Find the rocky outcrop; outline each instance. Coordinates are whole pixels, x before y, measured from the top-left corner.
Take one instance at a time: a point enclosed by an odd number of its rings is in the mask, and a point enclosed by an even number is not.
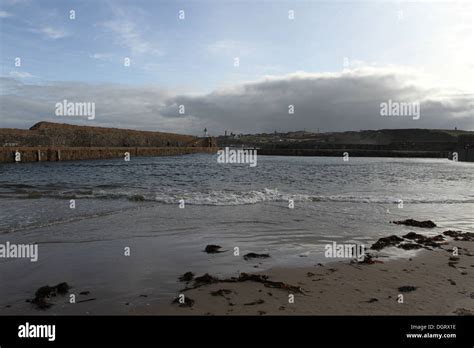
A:
[[[423,221],[419,221],[412,219],[405,219],[407,220],[395,221],[391,221],[391,223],[396,224],[410,226],[424,228],[433,228],[437,226],[433,221],[429,220]]]

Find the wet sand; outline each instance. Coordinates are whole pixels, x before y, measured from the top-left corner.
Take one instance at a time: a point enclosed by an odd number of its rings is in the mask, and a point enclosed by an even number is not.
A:
[[[205,231],[181,238],[162,236],[157,238],[156,229],[160,222],[155,220],[158,213],[166,215],[172,207],[162,206],[157,210],[155,206],[124,211],[120,214],[107,215],[68,223],[68,240],[64,240],[64,224],[59,224],[25,231],[15,242],[30,242],[41,237],[39,261],[4,259],[0,264],[4,284],[0,289],[0,315],[88,315],[103,314],[136,315],[255,315],[333,315],[474,314],[474,241],[471,233],[470,241],[463,241],[444,235],[435,247],[425,246],[418,250],[406,250],[395,247],[385,247],[378,251],[365,249],[375,255],[378,262],[369,263],[352,263],[348,260],[335,262],[330,259],[323,261],[312,254],[296,254],[292,263],[278,263],[281,258],[277,248],[270,249],[260,248],[255,242],[252,249],[244,244],[225,237],[217,224],[215,234],[209,225]],[[47,285],[52,286],[65,281],[72,287],[66,295],[60,295],[47,300],[54,305],[45,310],[37,309],[30,301],[39,287]],[[194,281],[178,282],[178,277],[189,271],[195,272],[196,278],[207,273],[219,279],[234,279],[243,273],[269,277],[261,282],[250,281],[240,282],[232,281],[203,284],[194,289],[182,290],[196,286]],[[399,237],[411,231],[429,237],[437,236],[449,229],[445,226],[431,229],[386,224],[385,237],[396,230]],[[202,250],[210,242],[223,244],[223,253],[207,254]],[[249,251],[271,254],[269,258],[244,260],[243,255]],[[114,239],[98,239],[107,223],[114,227]],[[185,211],[194,224],[198,216],[205,216],[201,208]],[[172,302],[180,293],[193,302],[189,307]],[[129,221],[135,221],[135,231],[142,231],[129,238]],[[233,256],[233,245],[241,245],[241,256]],[[131,247],[131,257],[124,257],[124,247]],[[76,304],[69,303],[70,294],[76,294]],[[452,251],[455,246],[459,249],[459,257],[454,257]],[[399,303],[399,294],[403,294],[403,303]],[[294,303],[290,303],[289,295],[294,295]],[[174,217],[184,223],[184,216]],[[408,291],[398,290],[402,287],[409,287]]]
[[[432,250],[422,250],[417,257],[412,258],[384,261],[382,257],[375,260],[382,261],[369,264],[344,261],[301,268],[275,268],[259,274],[266,274],[270,281],[282,282],[302,289],[302,293],[269,287],[262,283],[250,281],[240,282],[219,282],[179,292],[195,302],[191,306],[172,304],[158,308],[151,305],[134,310],[133,314],[224,315],[410,315],[474,315],[474,241],[456,241],[448,237],[446,244]],[[458,259],[452,255],[453,246],[459,249]],[[292,293],[294,297],[294,303],[289,303]],[[399,294],[403,295],[403,303],[400,303]],[[189,282],[188,287],[192,287],[193,282]]]

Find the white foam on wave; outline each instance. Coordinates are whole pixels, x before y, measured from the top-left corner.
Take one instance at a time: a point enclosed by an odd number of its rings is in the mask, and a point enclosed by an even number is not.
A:
[[[398,204],[400,197],[393,196],[380,196],[345,194],[324,195],[310,194],[292,194],[280,192],[278,189],[265,188],[260,190],[240,191],[218,190],[212,190],[207,192],[179,191],[145,192],[142,190],[120,191],[110,190],[96,190],[88,191],[84,190],[61,192],[54,192],[42,193],[36,198],[47,197],[57,198],[98,199],[126,199],[137,202],[146,201],[151,201],[166,204],[178,204],[180,200],[184,200],[186,204],[197,205],[239,205],[256,204],[266,202],[287,202],[291,199],[297,202],[335,202],[358,203],[381,204]],[[457,204],[474,203],[474,198],[445,197],[441,198],[435,195],[427,197],[403,197],[403,204]]]
[[[186,204],[201,205],[237,205],[256,204],[266,202],[288,202],[291,198],[296,202],[336,202],[359,203],[384,204],[398,204],[399,197],[352,195],[343,194],[339,195],[319,195],[297,194],[282,193],[277,189],[265,188],[261,190],[241,191],[221,191],[215,190],[207,192],[184,192],[180,193],[166,192],[160,192],[152,194],[127,193],[124,197],[131,198],[138,196],[144,198],[136,200],[153,201],[168,204],[177,204],[180,200],[184,200]],[[466,199],[430,197],[420,197],[409,198],[403,197],[404,204],[451,204],[474,203],[474,199]],[[115,193],[109,196],[111,198],[117,198],[123,195]]]

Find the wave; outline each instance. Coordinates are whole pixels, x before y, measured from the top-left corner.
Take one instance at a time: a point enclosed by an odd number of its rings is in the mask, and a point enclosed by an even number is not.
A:
[[[143,191],[120,191],[92,190],[72,190],[55,192],[47,191],[33,191],[23,192],[22,195],[0,194],[0,197],[6,198],[10,197],[35,199],[42,198],[81,199],[126,199],[137,202],[156,202],[166,204],[178,204],[180,200],[184,200],[186,204],[197,205],[214,205],[218,206],[255,204],[267,202],[287,202],[291,199],[297,202],[305,201],[308,202],[335,202],[358,203],[387,204],[398,204],[400,197],[390,196],[377,196],[346,194],[324,195],[292,194],[282,193],[277,189],[271,189],[265,188],[261,190],[241,191],[215,190],[204,192],[157,192],[143,193]],[[403,204],[455,204],[474,203],[474,198],[445,198],[441,199],[437,196],[435,197],[423,197],[403,198]]]

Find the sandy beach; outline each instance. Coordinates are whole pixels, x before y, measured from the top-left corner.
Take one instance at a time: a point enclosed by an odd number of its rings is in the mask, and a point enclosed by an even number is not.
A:
[[[263,273],[254,274],[268,276],[269,281],[282,282],[288,285],[300,288],[301,292],[272,287],[266,284],[253,281],[235,282],[216,282],[180,292],[193,301],[190,307],[187,299],[185,305],[171,304],[166,308],[160,308],[159,313],[198,315],[214,314],[219,315],[401,315],[474,315],[474,244],[471,236],[469,241],[456,240],[450,238],[438,248],[422,250],[417,257],[387,261],[382,257],[373,258],[374,263],[353,263],[346,261],[301,268],[275,268]],[[153,306],[137,309],[136,314],[153,314],[157,310]],[[458,247],[459,257],[453,256],[453,247]],[[294,294],[294,303],[289,303],[290,294]],[[403,295],[403,303],[400,302],[399,294]],[[192,287],[193,282],[189,282],[188,287]]]
[[[0,200],[0,245],[37,245],[37,258],[1,257],[0,315],[147,315],[246,314],[332,315],[345,314],[470,314],[474,309],[473,253],[472,238],[473,228],[472,165],[438,160],[408,159],[355,158],[343,165],[338,158],[260,157],[258,167],[239,166],[232,169],[218,165],[212,155],[198,154],[187,156],[136,159],[130,164],[116,160],[44,163],[40,166],[30,163],[21,166],[7,165]],[[325,255],[326,245],[361,245],[373,257],[366,263],[351,263],[353,257],[335,258]],[[433,222],[421,226],[390,223],[408,219]],[[53,287],[49,292],[40,291],[40,301],[35,301],[38,290],[46,286]],[[466,238],[445,232],[450,230],[469,233]],[[14,176],[22,174],[23,182],[16,185]],[[206,252],[210,245],[222,246],[218,250]],[[183,175],[182,168],[187,168],[193,176]],[[75,209],[70,208],[71,196],[75,198]],[[185,281],[178,279],[188,272],[192,272]],[[244,257],[252,253],[269,257]],[[179,302],[179,294],[184,294],[185,304]],[[185,208],[180,208],[180,199],[186,200]],[[141,175],[130,176],[131,170]],[[458,248],[458,257],[451,250]]]

